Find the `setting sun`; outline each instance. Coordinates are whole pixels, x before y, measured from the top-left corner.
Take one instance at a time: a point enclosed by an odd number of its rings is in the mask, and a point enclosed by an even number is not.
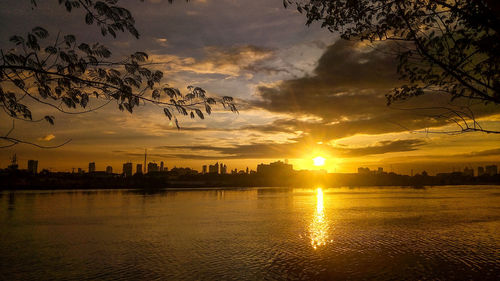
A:
[[[324,158],[320,156],[319,156],[313,159],[313,161],[315,166],[323,166],[325,163],[325,158]]]

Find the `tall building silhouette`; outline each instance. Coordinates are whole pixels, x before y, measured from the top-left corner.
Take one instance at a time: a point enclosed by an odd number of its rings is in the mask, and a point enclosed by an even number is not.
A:
[[[497,165],[490,165],[485,167],[485,173],[490,176],[494,176],[498,173],[498,169]]]
[[[483,176],[485,174],[484,167],[481,167],[481,166],[477,168],[477,176]]]
[[[153,172],[158,172],[159,170],[159,168],[157,164],[153,162],[149,162],[151,163],[148,163],[147,170],[148,173]]]
[[[144,169],[144,173],[146,173],[146,169],[147,165],[146,167],[147,159],[147,149],[145,148],[144,160],[144,164],[143,169]]]
[[[112,166],[107,166],[106,169],[106,173],[108,174],[112,174],[113,172]]]
[[[216,161],[215,165],[209,165],[209,173],[212,174],[219,174],[219,163],[217,162]]]
[[[95,162],[90,162],[89,165],[88,169],[88,173],[92,173],[96,171],[96,169]]]
[[[37,160],[28,160],[28,172],[30,172],[30,173],[35,175],[37,174],[38,162]]]
[[[128,162],[123,164],[123,175],[127,177],[132,176],[132,163]]]
[[[137,164],[136,167],[136,174],[143,174],[143,168],[142,164]]]

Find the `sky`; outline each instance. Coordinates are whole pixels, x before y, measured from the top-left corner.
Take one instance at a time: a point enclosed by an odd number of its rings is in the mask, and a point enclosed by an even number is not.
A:
[[[83,12],[78,10],[68,13],[55,1],[38,1],[38,6],[33,9],[28,0],[8,0],[0,2],[0,45],[2,49],[13,48],[8,38],[15,34],[25,34],[37,25],[46,28],[53,38],[58,33],[73,34],[83,42],[103,42],[113,53],[113,57],[118,59],[136,51],[146,51],[157,69],[164,73],[163,82],[185,91],[187,85],[200,86],[213,96],[231,96],[236,99],[239,113],[235,114],[218,108],[205,120],[180,118],[180,131],[163,114],[161,108],[151,104],[139,107],[133,114],[122,112],[112,103],[96,111],[78,115],[63,114],[30,102],[35,115],[55,115],[55,124],[15,122],[13,136],[43,145],[55,145],[71,140],[68,144],[56,149],[40,149],[26,144],[0,150],[0,168],[7,167],[12,155],[16,153],[22,169],[29,159],[39,159],[39,167],[57,171],[68,171],[80,167],[87,170],[89,162],[96,162],[97,171],[110,165],[119,173],[124,162],[142,163],[146,147],[149,161],[164,162],[167,167],[190,167],[200,171],[202,165],[223,161],[231,169],[255,169],[257,164],[287,159],[297,169],[324,169],[330,172],[355,172],[358,167],[383,168],[388,171],[406,174],[426,171],[431,174],[454,171],[489,164],[500,164],[500,135],[475,133],[453,135],[440,133],[458,130],[457,126],[440,119],[430,118],[437,113],[414,108],[449,103],[448,98],[436,95],[420,97],[404,103],[386,106],[385,95],[401,83],[396,72],[397,61],[390,51],[392,46],[385,41],[372,44],[345,41],[316,24],[305,26],[305,17],[292,8],[284,9],[281,0],[212,0],[176,1],[172,4],[161,0],[119,1],[134,14],[140,35],[138,40],[128,33],[118,34],[116,39],[101,36],[97,27],[85,25]],[[492,130],[500,130],[500,108],[493,106],[479,106],[474,109],[481,125]],[[0,134],[6,133],[12,125],[12,119],[0,112]],[[314,167],[312,159],[318,156],[326,158],[325,167]],[[101,104],[99,100],[92,100],[90,105],[96,107]]]

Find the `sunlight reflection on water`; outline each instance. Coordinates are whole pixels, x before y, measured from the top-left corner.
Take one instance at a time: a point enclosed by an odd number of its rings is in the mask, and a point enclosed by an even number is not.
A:
[[[0,191],[0,280],[270,280],[499,280],[500,272],[500,218],[499,214],[500,198],[499,187],[477,186],[434,187],[423,189],[383,188],[323,188],[299,188],[200,189],[192,190],[140,190]]]
[[[323,192],[322,188],[317,188],[316,193],[316,213],[315,213],[311,224],[309,228],[309,233],[311,240],[311,246],[315,249],[321,246],[325,246],[328,241],[329,229],[329,224],[325,217],[324,206],[324,199]]]

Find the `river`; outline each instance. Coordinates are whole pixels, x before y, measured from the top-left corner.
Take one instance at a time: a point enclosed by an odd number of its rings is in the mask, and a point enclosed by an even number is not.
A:
[[[76,280],[88,279],[101,280],[132,279],[187,280],[453,280],[499,280],[500,272],[500,187],[488,186],[447,186],[422,189],[394,188],[358,188],[306,189],[272,188],[141,191],[131,190],[4,191],[0,191],[0,280],[48,280],[53,279]]]

